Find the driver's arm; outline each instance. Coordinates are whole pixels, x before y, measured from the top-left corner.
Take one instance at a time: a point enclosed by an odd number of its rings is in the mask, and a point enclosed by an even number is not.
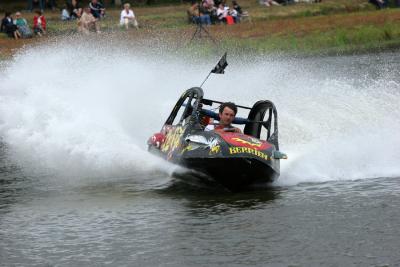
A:
[[[236,127],[234,127],[234,132],[237,133],[242,133],[241,129],[240,129]]]

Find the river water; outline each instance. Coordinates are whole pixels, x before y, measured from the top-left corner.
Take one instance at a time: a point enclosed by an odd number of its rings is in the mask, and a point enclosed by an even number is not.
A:
[[[95,40],[97,43],[72,38],[53,41],[46,45],[24,48],[12,59],[1,64],[0,75],[0,266],[294,266],[400,266],[400,226],[400,110],[398,106],[400,98],[400,54],[396,52],[354,56],[302,58],[278,56],[258,56],[228,55],[228,67],[225,75],[212,75],[203,87],[206,97],[234,101],[239,104],[250,105],[260,99],[271,99],[278,107],[281,149],[290,157],[281,164],[281,176],[276,183],[235,194],[195,184],[184,183],[171,177],[171,173],[179,168],[146,153],[145,141],[152,133],[158,131],[183,90],[200,84],[218,59],[218,55],[206,57],[194,53],[190,58],[158,47],[143,49],[114,40]]]

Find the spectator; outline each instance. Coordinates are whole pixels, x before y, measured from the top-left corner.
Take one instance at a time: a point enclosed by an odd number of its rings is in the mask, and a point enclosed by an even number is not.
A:
[[[268,7],[273,6],[271,5],[280,6],[280,4],[273,0],[260,0],[260,4],[264,5]]]
[[[19,32],[17,27],[14,23],[13,19],[11,15],[11,12],[5,12],[5,16],[2,20],[0,28],[0,31],[6,33],[10,38],[19,39],[21,36],[20,32]]]
[[[39,36],[41,36],[46,33],[46,29],[47,25],[46,24],[46,20],[44,16],[40,10],[38,10],[34,12],[36,14],[33,19],[33,27],[34,33],[38,35]]]
[[[83,33],[85,34],[89,34],[91,29],[93,29],[98,33],[100,33],[100,27],[98,21],[93,15],[90,8],[85,8],[78,23],[78,31]]]
[[[226,18],[228,15],[228,10],[224,7],[225,6],[221,3],[218,8],[217,11],[217,15],[219,22],[227,23],[225,22],[227,22]]]
[[[200,12],[199,6],[197,2],[193,1],[191,5],[187,11],[189,19],[191,20],[191,22],[198,24],[204,24],[209,25],[211,24],[211,20],[209,15],[208,14],[204,14]]]
[[[381,9],[387,7],[388,1],[389,0],[369,0],[370,3],[376,6],[377,9]]]
[[[126,29],[128,29],[130,24],[134,26],[137,30],[138,28],[138,23],[135,17],[134,12],[130,9],[130,5],[129,3],[125,3],[124,5],[124,9],[121,11],[120,20],[120,24],[121,26],[125,26]]]
[[[19,32],[20,32],[22,38],[31,38],[32,36],[32,31],[31,31],[25,18],[23,18],[20,12],[16,12],[16,18],[14,22],[17,27]]]
[[[78,0],[73,0],[67,3],[67,8],[71,19],[79,19],[81,17],[82,13],[82,9],[80,4]]]
[[[93,16],[97,19],[101,19],[105,14],[105,9],[102,4],[97,1],[99,0],[91,0],[91,2],[89,4],[90,10]]]
[[[212,0],[211,1],[203,0],[200,9],[200,13],[203,13],[201,14],[210,16],[211,23],[214,24],[217,20],[217,10],[214,5]]]
[[[204,2],[208,5],[206,6],[213,8],[211,7],[215,7],[215,5],[214,0],[203,0],[203,2]]]
[[[31,13],[33,10],[34,6],[36,6],[37,5],[39,9],[43,12],[45,3],[43,2],[46,0],[28,0],[28,9]]]
[[[241,6],[236,2],[238,1],[232,1],[233,10],[234,8],[237,12],[239,17],[241,15],[242,15],[243,12]]]
[[[231,8],[230,7],[228,14],[233,18],[233,22],[235,23],[239,23],[240,19],[237,11],[235,10],[237,9]]]
[[[66,5],[65,5],[62,10],[61,13],[61,20],[63,21],[67,21],[71,19],[71,17]]]

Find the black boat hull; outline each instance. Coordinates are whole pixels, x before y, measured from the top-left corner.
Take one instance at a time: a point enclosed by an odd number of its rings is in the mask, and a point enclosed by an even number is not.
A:
[[[279,177],[279,173],[271,167],[256,159],[248,158],[201,158],[197,159],[193,158],[183,160],[181,165],[186,167],[189,169],[194,170],[202,174],[197,177],[205,182],[206,182],[211,180],[223,186],[231,191],[241,191],[252,185],[270,183]]]

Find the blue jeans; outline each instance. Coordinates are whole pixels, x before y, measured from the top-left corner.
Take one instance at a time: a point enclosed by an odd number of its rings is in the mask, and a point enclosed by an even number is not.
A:
[[[37,0],[37,1],[39,5],[39,8],[42,12],[44,9],[45,0]],[[32,11],[33,9],[34,0],[28,0],[28,10]]]
[[[202,15],[198,17],[193,17],[194,22],[197,24],[203,24],[210,25],[211,23],[211,19],[209,15],[207,13],[206,15]]]

